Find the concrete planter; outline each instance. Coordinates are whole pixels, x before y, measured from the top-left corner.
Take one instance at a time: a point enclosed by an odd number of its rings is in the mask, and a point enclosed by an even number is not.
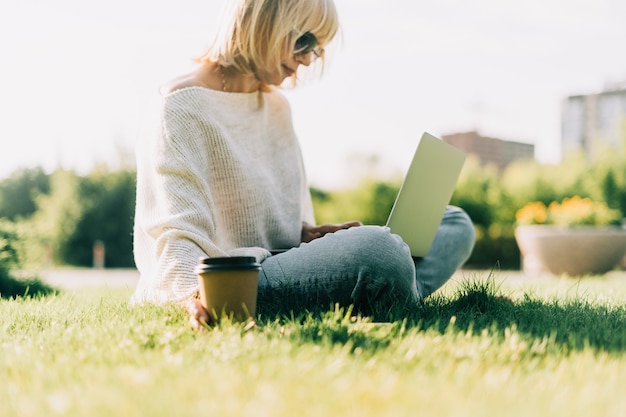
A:
[[[522,258],[522,265],[524,273],[533,274],[545,272],[575,276],[602,274],[614,269],[619,265],[626,253],[626,230],[618,226],[574,226],[570,227],[546,225],[528,225],[516,227],[515,236]]]

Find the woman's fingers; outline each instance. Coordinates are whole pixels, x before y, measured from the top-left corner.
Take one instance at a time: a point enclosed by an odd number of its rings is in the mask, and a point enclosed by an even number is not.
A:
[[[326,224],[318,226],[311,226],[305,223],[303,226],[301,240],[307,243],[311,241],[324,236],[329,233],[333,233],[339,230],[346,229],[353,227],[362,226],[362,223],[359,221],[351,221],[346,223],[338,224]]]
[[[201,303],[199,299],[194,298],[189,300],[186,304],[186,308],[190,316],[190,324],[192,328],[197,329],[205,328],[208,324],[212,322],[208,313],[204,308]]]

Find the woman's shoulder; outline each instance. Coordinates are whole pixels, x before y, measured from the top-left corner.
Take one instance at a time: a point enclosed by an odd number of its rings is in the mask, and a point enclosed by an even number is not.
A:
[[[271,112],[275,112],[278,114],[283,114],[289,117],[291,116],[291,106],[289,101],[286,95],[278,88],[275,87],[270,90],[264,93],[265,99],[268,106]]]
[[[197,85],[194,81],[190,76],[183,76],[172,79],[161,86],[160,91],[163,96],[167,96],[177,91],[187,88],[192,87]]]
[[[276,87],[272,87],[265,90],[261,90],[260,93],[262,94],[264,102],[273,110],[280,109],[289,109],[290,105],[289,101],[287,97],[280,88]]]
[[[213,92],[219,93],[208,86],[193,72],[188,74],[177,77],[162,85],[160,89],[160,94],[164,109],[168,112],[172,111],[177,114],[181,113],[198,116],[207,114],[206,110],[215,99]]]
[[[161,94],[165,96],[176,92],[182,90],[194,87],[198,87],[210,89],[219,89],[219,80],[215,80],[211,77],[201,76],[198,69],[188,73],[177,77],[165,83],[161,88]]]

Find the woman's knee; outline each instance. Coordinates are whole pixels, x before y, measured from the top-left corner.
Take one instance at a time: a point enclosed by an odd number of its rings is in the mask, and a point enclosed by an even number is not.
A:
[[[392,234],[388,228],[373,226],[363,226],[354,229],[350,234],[351,244],[354,249],[352,261],[358,265],[357,281],[351,296],[354,304],[362,306],[372,302],[379,302],[388,303],[400,300],[416,302],[417,294],[415,286],[415,266],[408,247],[398,235]]]
[[[388,281],[397,283],[404,282],[409,285],[415,281],[415,266],[408,246],[397,234],[392,234],[388,228],[376,226],[363,226],[354,229],[352,239],[354,239],[353,246],[353,261],[358,264],[362,276],[367,276],[380,282]]]
[[[454,241],[457,246],[465,248],[465,252],[469,255],[474,248],[476,237],[476,233],[474,225],[469,215],[462,209],[455,206],[447,206],[441,225],[441,232],[445,234],[450,241]]]

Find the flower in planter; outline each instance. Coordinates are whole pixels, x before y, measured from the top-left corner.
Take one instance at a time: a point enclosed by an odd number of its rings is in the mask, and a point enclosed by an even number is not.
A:
[[[603,202],[592,201],[591,199],[578,196],[568,198],[564,198],[561,203],[554,201],[547,206],[541,202],[530,202],[516,212],[516,220],[518,225],[546,224],[566,226],[583,225],[596,225],[600,226],[611,225],[620,225],[622,220],[621,214],[619,210],[611,209]]]

